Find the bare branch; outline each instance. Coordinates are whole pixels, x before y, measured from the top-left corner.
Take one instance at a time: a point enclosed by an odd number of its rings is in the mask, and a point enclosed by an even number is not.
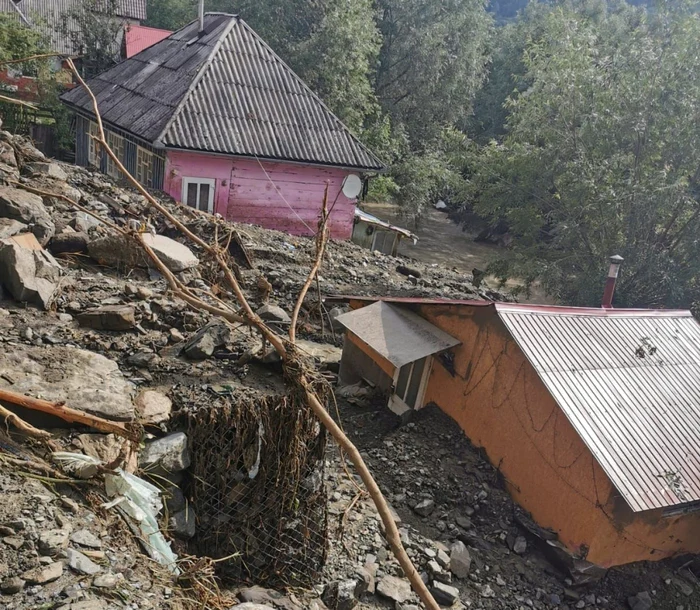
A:
[[[327,225],[328,217],[327,205],[328,199],[328,191],[329,185],[326,183],[322,207],[321,216],[318,226],[318,230],[316,240],[316,254],[315,261],[303,286],[298,296],[291,318],[289,333],[290,342],[294,344],[296,337],[296,326],[300,310],[307,293],[313,281],[317,274],[322,262],[323,256],[328,239],[328,229]]]

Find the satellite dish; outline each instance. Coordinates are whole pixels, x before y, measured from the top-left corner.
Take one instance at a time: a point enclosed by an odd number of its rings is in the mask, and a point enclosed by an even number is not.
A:
[[[362,189],[362,181],[360,177],[356,174],[348,174],[344,179],[342,187],[342,191],[345,197],[349,199],[353,199],[358,197]]]

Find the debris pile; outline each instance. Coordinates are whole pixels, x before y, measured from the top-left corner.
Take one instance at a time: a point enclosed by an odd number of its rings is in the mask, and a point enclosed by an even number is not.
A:
[[[143,196],[97,173],[48,161],[25,140],[0,131],[0,389],[44,400],[56,411],[64,400],[69,407],[125,431],[143,428],[145,442],[139,448],[112,433],[5,403],[29,427],[20,433],[2,416],[12,435],[0,434],[0,608],[183,608],[196,596],[194,607],[230,608],[234,595],[215,591],[211,561],[185,556],[192,551],[222,560],[215,565],[227,581],[269,586],[304,585],[308,590],[282,593],[254,585],[234,592],[242,608],[388,608],[415,610],[418,602],[397,562],[390,555],[378,516],[344,456],[326,452],[322,428],[279,374],[279,362],[256,334],[209,314],[190,310],[151,266],[133,240],[115,237],[108,224],[141,230],[160,259],[191,291],[209,291],[230,301],[218,269],[203,250],[183,240],[165,220],[151,217]],[[370,392],[339,400],[339,419],[360,449],[393,506],[407,550],[436,599],[452,608],[611,608],[692,610],[699,587],[697,560],[611,570],[599,582],[581,586],[544,556],[526,519],[515,510],[495,471],[468,443],[457,426],[435,410],[425,409],[415,421],[403,425],[383,406],[373,406]],[[298,345],[329,383],[337,378],[340,338],[334,319],[343,310],[326,311],[323,295],[352,294],[503,299],[500,294],[476,289],[469,274],[372,252],[350,243],[330,242],[319,280],[307,297],[300,319]],[[249,226],[236,226],[161,198],[197,234],[226,248],[247,295],[261,317],[283,331],[288,328],[295,298],[314,259],[314,241]],[[149,558],[162,535],[181,558],[179,578]],[[145,479],[131,490],[121,487],[119,471]],[[50,459],[61,452],[83,467]],[[139,521],[135,507],[149,508]]]

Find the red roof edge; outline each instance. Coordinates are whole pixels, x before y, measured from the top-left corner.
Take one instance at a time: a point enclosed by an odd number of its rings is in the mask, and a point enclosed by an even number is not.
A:
[[[170,36],[173,32],[172,31],[134,24],[130,24],[125,27],[126,58],[127,59],[137,54],[151,46]]]
[[[342,295],[328,295],[323,299],[333,301],[347,301],[354,300],[368,302],[383,301],[393,303],[439,305],[461,305],[479,307],[487,307],[492,306],[500,313],[516,312],[525,313],[559,315],[576,315],[610,317],[692,317],[690,310],[659,309],[606,308],[580,307],[536,304],[508,303],[479,300],[462,300],[416,297],[364,296]]]

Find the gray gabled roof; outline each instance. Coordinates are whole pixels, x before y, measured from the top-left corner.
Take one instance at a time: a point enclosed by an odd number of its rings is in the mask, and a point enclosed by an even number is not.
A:
[[[67,19],[67,27],[74,32],[78,27],[77,21],[67,16],[83,6],[83,0],[21,0],[17,1],[9,0],[0,0],[0,13],[6,13],[23,22],[22,16],[29,21],[30,25],[45,36],[52,51],[70,55],[79,51],[72,47],[71,41],[63,34],[63,20]],[[122,20],[131,20],[142,21],[146,19],[146,0],[117,0],[115,18]],[[104,0],[104,9],[109,8],[110,2]],[[101,6],[98,1],[96,9],[100,10]]]
[[[301,80],[244,21],[233,15],[208,12],[202,34],[198,34],[199,23],[195,21],[153,46],[92,79],[88,84],[96,95],[103,120],[150,142],[174,148],[380,171],[382,162],[366,148]],[[68,105],[91,113],[91,101],[82,88],[77,88],[61,96]]]
[[[336,318],[338,322],[369,346],[377,353],[398,368],[427,356],[435,354],[460,344],[458,340],[413,312],[382,301],[378,301],[370,305],[342,314]]]

